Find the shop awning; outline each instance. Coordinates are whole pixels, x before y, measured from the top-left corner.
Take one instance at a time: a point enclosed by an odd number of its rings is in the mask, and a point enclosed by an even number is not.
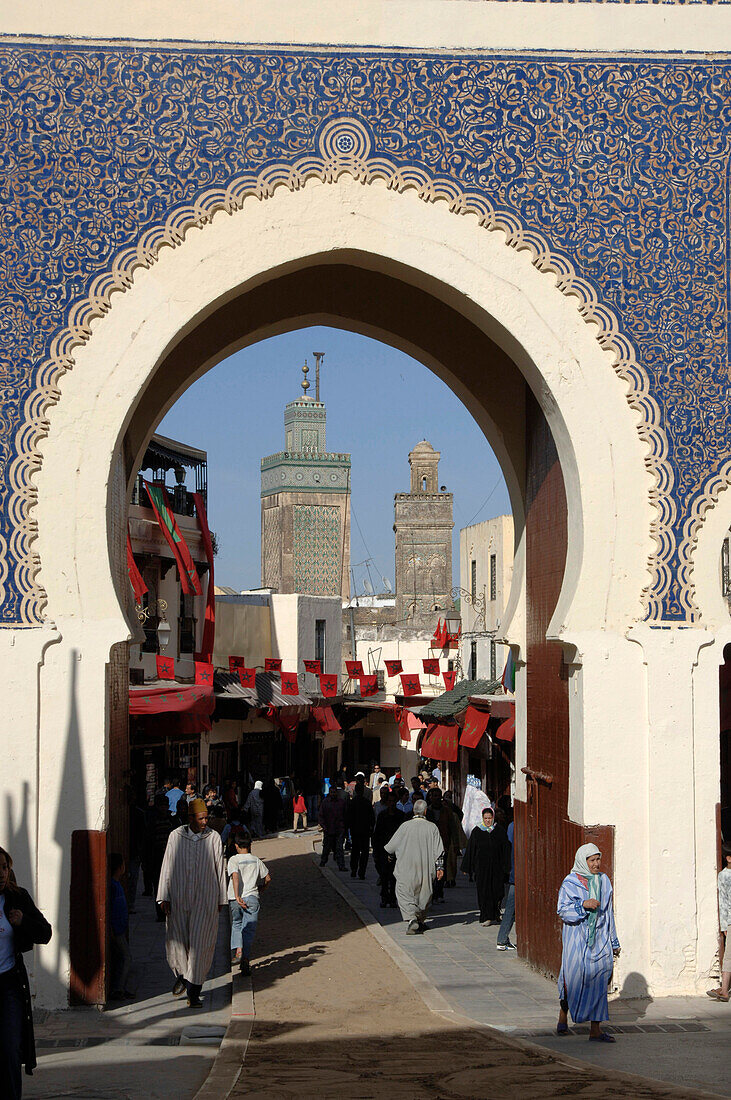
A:
[[[294,695],[283,695],[281,691],[281,682],[278,674],[256,672],[256,689],[242,687],[238,674],[222,671],[215,671],[215,698],[240,701],[253,708],[308,706],[313,702],[310,697],[301,693]]]
[[[515,738],[515,717],[504,720],[498,728],[495,734],[495,738],[508,742],[512,742]]]
[[[215,699],[212,686],[197,684],[181,684],[174,681],[156,681],[143,685],[129,685],[129,714],[138,719],[155,718],[166,734],[192,734],[211,730],[211,716],[215,708]]]
[[[340,731],[341,727],[330,706],[313,706],[312,711],[312,715],[317,725],[323,733]]]
[[[500,686],[500,680],[463,680],[458,682],[453,690],[444,692],[424,705],[422,711],[422,718],[428,721],[438,722],[451,718],[467,708],[469,697],[481,695],[491,695],[496,693]]]
[[[476,748],[484,735],[490,718],[490,712],[479,710],[471,704],[467,709],[462,732],[460,737],[459,744],[470,749]]]
[[[453,725],[434,724],[428,727],[419,750],[422,756],[432,760],[456,763],[458,756],[459,726]]]

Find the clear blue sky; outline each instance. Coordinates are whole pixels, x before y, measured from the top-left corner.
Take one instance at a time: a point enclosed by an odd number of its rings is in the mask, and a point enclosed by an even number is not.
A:
[[[371,577],[377,589],[382,575],[394,581],[393,493],[409,491],[408,452],[424,437],[441,453],[439,482],[454,494],[454,582],[459,580],[459,527],[510,511],[507,489],[496,459],[477,424],[450,389],[418,361],[375,340],[338,329],[311,327],[261,342],[231,356],[190,387],[162,421],[159,432],[208,451],[209,523],[219,537],[220,549],[216,561],[216,583],[242,589],[260,585],[260,458],[284,449],[283,406],[301,394],[303,360],[314,368],[313,350],[325,352],[321,381],[321,398],[327,406],[327,448],[352,454],[352,499],[351,554],[358,594],[362,594],[366,569],[356,564],[372,558]],[[309,374],[314,397],[314,371]]]

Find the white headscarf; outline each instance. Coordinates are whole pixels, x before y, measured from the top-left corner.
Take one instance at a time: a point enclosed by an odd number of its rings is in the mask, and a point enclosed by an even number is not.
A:
[[[594,843],[588,843],[580,847],[576,852],[572,872],[587,877],[591,877],[592,873],[588,867],[587,859],[594,855],[602,855],[600,850]]]
[[[256,781],[254,785],[254,789],[260,791],[263,789],[263,783],[260,779],[259,781]]]

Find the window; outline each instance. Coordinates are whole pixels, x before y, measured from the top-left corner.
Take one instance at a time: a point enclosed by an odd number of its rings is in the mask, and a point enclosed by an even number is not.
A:
[[[497,679],[496,670],[497,672],[497,663],[496,644],[492,639],[490,642],[490,676],[491,680]]]
[[[476,560],[471,560],[471,575],[470,584],[471,596],[473,600],[476,598],[477,592],[477,564]]]
[[[470,647],[470,679],[474,680],[477,679],[478,671],[477,648],[477,642],[472,640]]]
[[[490,554],[490,600],[492,601],[496,600],[497,574],[497,563],[495,554]]]
[[[315,659],[321,661],[321,666],[324,673],[325,670],[325,651],[326,629],[326,621],[318,618],[315,622]]]
[[[184,594],[181,589],[180,598],[179,623],[179,637],[178,656],[195,653],[196,648],[196,619],[194,615],[194,594]]]
[[[423,492],[426,492],[427,488],[427,480],[426,476],[422,476],[422,481],[421,488]]]

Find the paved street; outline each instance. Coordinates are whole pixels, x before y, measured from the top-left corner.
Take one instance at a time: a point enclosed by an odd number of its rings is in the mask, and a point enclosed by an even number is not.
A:
[[[726,1071],[731,1030],[731,1005],[716,1003],[705,997],[633,1001],[614,1000],[610,1005],[612,1028],[618,1040],[614,1047],[588,1043],[588,1025],[579,1025],[574,1036],[560,1039],[555,1033],[557,998],[555,985],[527,967],[515,954],[495,950],[497,928],[482,928],[477,920],[475,887],[459,874],[456,888],[445,890],[445,903],[432,907],[428,934],[407,937],[398,910],[381,909],[375,869],[371,858],[365,882],[332,869],[341,886],[363,907],[365,919],[375,920],[411,963],[444,1000],[444,1005],[457,1013],[570,1056],[600,1065],[652,1076],[672,1083],[702,1088],[731,1096],[731,1079]]]
[[[206,1010],[193,1013],[187,1007],[185,997],[175,1000],[170,993],[172,979],[164,953],[164,925],[156,923],[152,898],[137,897],[137,912],[130,915],[130,942],[135,965],[129,984],[137,995],[135,1000],[108,1011],[78,1008],[54,1014],[41,1013],[36,1024],[38,1066],[32,1078],[25,1078],[23,1099],[64,1100],[68,1098],[88,1098],[92,1100],[187,1100],[195,1094],[207,1075],[230,1017],[230,988],[228,915],[222,912],[213,975],[204,988]],[[194,1030],[209,1031],[202,1043],[195,1040]]]

